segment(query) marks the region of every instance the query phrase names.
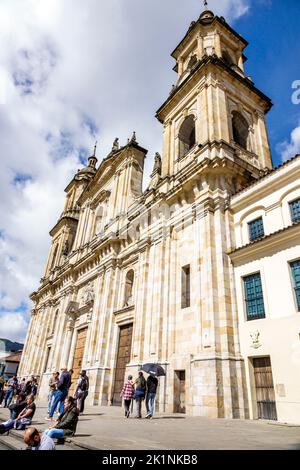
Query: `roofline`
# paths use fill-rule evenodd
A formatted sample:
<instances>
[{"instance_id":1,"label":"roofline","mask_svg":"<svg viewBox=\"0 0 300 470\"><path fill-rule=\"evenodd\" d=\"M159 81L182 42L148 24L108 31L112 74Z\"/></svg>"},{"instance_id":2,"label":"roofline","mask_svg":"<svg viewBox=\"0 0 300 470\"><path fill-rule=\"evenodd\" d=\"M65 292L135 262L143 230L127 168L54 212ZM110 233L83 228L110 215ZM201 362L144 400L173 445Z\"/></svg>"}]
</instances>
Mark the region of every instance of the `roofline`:
<instances>
[{"instance_id":1,"label":"roofline","mask_svg":"<svg viewBox=\"0 0 300 470\"><path fill-rule=\"evenodd\" d=\"M249 42L245 39L230 26L226 21L226 20L218 16L215 16L212 22L207 24L202 22L199 17L192 27L190 27L184 37L176 47L171 54L171 55L175 60L176 58L175 54L180 47L185 41L195 28L197 26L200 24L203 26L210 26L216 22L220 23L221 25L225 27L242 42L243 42L246 48L249 44Z\"/></svg>"},{"instance_id":2,"label":"roofline","mask_svg":"<svg viewBox=\"0 0 300 470\"><path fill-rule=\"evenodd\" d=\"M236 193L231 197L231 201L232 201L237 197L242 194L246 192L258 184L263 180L271 176L277 172L278 172L283 168L287 166L293 162L298 159L300 159L300 154L296 154L295 156L272 169L271 169L265 174L260 177L245 188L242 189Z\"/></svg>"},{"instance_id":3,"label":"roofline","mask_svg":"<svg viewBox=\"0 0 300 470\"><path fill-rule=\"evenodd\" d=\"M251 247L256 246L261 243L278 235L281 233L287 232L296 227L300 227L300 221L290 225L270 234L260 238L260 239L254 241L240 247L228 253L229 256L234 255L245 250L246 250Z\"/></svg>"}]
</instances>

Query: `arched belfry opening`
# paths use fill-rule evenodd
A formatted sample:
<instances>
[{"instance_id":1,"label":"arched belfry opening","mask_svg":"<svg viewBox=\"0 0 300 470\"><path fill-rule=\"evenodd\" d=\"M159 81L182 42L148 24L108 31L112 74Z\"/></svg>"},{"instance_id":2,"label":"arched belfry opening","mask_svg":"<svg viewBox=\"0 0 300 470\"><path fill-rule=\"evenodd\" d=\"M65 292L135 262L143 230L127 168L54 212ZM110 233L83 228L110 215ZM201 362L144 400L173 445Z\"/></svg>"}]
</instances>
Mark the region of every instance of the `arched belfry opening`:
<instances>
[{"instance_id":1,"label":"arched belfry opening","mask_svg":"<svg viewBox=\"0 0 300 470\"><path fill-rule=\"evenodd\" d=\"M196 138L195 119L194 115L190 115L185 119L180 128L179 133L179 158L183 157L184 156L193 148L196 143Z\"/></svg>"},{"instance_id":2,"label":"arched belfry opening","mask_svg":"<svg viewBox=\"0 0 300 470\"><path fill-rule=\"evenodd\" d=\"M223 60L225 61L227 65L231 66L235 65L235 62L232 57L230 53L229 55L229 52L225 50L223 50L222 53Z\"/></svg>"},{"instance_id":3,"label":"arched belfry opening","mask_svg":"<svg viewBox=\"0 0 300 470\"><path fill-rule=\"evenodd\" d=\"M248 150L249 128L248 122L246 120L239 112L235 111L233 111L232 116L232 122L233 138L235 143L246 150Z\"/></svg>"}]
</instances>

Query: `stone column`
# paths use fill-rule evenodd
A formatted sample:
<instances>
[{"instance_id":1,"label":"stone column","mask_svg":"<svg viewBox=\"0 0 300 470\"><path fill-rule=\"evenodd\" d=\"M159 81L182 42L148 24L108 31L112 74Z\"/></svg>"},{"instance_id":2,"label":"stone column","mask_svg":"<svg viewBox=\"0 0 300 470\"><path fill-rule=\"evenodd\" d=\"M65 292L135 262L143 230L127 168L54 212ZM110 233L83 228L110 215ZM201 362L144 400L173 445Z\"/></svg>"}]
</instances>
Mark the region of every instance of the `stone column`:
<instances>
[{"instance_id":1,"label":"stone column","mask_svg":"<svg viewBox=\"0 0 300 470\"><path fill-rule=\"evenodd\" d=\"M164 123L163 144L163 148L162 169L162 178L170 173L170 169L171 147L171 131L172 125L171 121L167 121Z\"/></svg>"}]
</instances>

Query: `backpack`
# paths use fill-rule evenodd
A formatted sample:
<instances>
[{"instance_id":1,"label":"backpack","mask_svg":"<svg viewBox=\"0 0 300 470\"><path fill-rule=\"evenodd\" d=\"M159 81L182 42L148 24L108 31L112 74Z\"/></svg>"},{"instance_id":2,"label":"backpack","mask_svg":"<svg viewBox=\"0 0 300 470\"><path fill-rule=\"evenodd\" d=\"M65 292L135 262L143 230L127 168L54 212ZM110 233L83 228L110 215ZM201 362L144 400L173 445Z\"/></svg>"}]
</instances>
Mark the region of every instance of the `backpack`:
<instances>
[{"instance_id":1,"label":"backpack","mask_svg":"<svg viewBox=\"0 0 300 470\"><path fill-rule=\"evenodd\" d=\"M87 377L82 377L80 383L79 387L80 389L81 390L85 392L86 390L87 392L88 384Z\"/></svg>"}]
</instances>

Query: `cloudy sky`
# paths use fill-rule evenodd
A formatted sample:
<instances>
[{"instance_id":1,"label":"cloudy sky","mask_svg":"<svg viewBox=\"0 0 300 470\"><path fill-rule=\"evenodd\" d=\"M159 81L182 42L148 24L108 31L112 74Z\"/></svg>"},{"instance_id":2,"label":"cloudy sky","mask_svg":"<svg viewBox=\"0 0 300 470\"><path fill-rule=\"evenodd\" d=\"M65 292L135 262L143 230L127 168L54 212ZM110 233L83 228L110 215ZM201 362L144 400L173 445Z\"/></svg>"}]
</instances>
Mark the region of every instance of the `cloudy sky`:
<instances>
[{"instance_id":1,"label":"cloudy sky","mask_svg":"<svg viewBox=\"0 0 300 470\"><path fill-rule=\"evenodd\" d=\"M122 143L136 130L139 142L148 149L147 172L152 166L152 155L161 149L162 126L154 119L155 112L167 96L176 78L170 53L184 35L191 21L199 16L204 2L200 0L0 0L0 138L1 148L0 173L0 337L23 341L31 307L28 295L36 288L42 275L50 241L48 233L62 210L64 198L63 190L75 171L80 167L93 147L95 139L99 140L98 159L105 157L117 135ZM300 6L296 0L211 0L208 5L217 13L224 15L233 26L251 42L248 51L247 73L264 92L271 97L276 105L268 117L274 162L276 165L300 151L300 107L291 102L293 80L300 80L298 45L300 41L298 25Z\"/></svg>"}]
</instances>

